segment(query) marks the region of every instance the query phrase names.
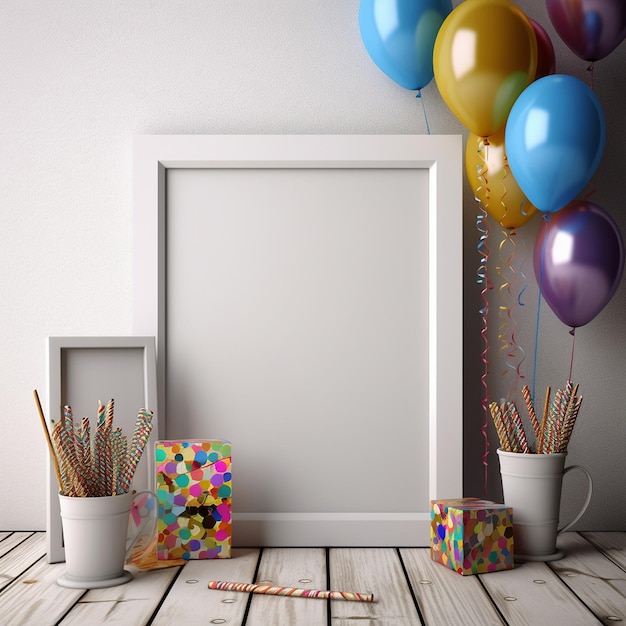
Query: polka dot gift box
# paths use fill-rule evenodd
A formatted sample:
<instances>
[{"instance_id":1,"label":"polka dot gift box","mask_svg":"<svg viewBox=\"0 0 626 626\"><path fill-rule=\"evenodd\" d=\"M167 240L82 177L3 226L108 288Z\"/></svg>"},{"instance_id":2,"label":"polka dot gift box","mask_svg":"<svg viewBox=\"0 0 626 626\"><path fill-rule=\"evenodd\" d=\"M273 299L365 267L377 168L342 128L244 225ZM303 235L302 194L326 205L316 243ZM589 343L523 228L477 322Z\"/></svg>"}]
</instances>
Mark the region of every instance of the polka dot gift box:
<instances>
[{"instance_id":1,"label":"polka dot gift box","mask_svg":"<svg viewBox=\"0 0 626 626\"><path fill-rule=\"evenodd\" d=\"M231 470L231 443L224 440L199 440L195 441L157 441L156 448L157 491L159 507L157 529L157 556L159 560L174 559L204 559L227 558L231 556L232 531L231 510L232 479Z\"/></svg>"},{"instance_id":2,"label":"polka dot gift box","mask_svg":"<svg viewBox=\"0 0 626 626\"><path fill-rule=\"evenodd\" d=\"M432 560L438 562L463 575L472 574L479 574L501 570L512 569L514 565L514 551L512 509L504 505L474 498L464 498L453 500L431 501L431 541L430 552Z\"/></svg>"}]
</instances>

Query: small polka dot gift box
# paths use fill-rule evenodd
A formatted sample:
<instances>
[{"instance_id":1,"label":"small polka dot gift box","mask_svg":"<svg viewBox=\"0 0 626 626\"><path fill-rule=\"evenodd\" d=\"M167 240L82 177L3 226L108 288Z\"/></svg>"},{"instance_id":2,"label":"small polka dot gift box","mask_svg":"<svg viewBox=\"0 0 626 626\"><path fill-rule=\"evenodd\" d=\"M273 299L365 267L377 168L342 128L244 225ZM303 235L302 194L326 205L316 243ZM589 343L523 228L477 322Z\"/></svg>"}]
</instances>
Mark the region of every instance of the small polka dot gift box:
<instances>
[{"instance_id":1,"label":"small polka dot gift box","mask_svg":"<svg viewBox=\"0 0 626 626\"><path fill-rule=\"evenodd\" d=\"M479 574L514 568L514 552L512 508L486 500L474 498L461 498L463 499L431 501L431 541L430 552L432 560L438 562L463 575Z\"/></svg>"},{"instance_id":2,"label":"small polka dot gift box","mask_svg":"<svg viewBox=\"0 0 626 626\"><path fill-rule=\"evenodd\" d=\"M157 556L159 560L176 559L204 559L227 558L231 556L232 531L231 510L232 477L231 472L231 443L224 440L199 440L195 441L157 441L156 446L156 484L159 508L157 524Z\"/></svg>"}]
</instances>

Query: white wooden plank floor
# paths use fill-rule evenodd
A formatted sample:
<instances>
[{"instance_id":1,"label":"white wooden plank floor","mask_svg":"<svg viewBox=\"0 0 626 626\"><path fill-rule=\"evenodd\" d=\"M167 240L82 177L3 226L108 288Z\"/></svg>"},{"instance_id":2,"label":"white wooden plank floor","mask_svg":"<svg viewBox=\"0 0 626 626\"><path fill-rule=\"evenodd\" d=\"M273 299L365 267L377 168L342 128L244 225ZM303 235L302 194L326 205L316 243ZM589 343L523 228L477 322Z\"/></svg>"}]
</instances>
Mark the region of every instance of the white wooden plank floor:
<instances>
[{"instance_id":1,"label":"white wooden plank floor","mask_svg":"<svg viewBox=\"0 0 626 626\"><path fill-rule=\"evenodd\" d=\"M559 548L566 553L566 558L549 564L539 563L518 564L515 569L465 578L430 560L428 548L297 548L235 549L232 560L192 561L183 566L145 572L133 570L134 578L128 584L106 589L84 591L62 588L55 582L66 566L45 562L45 533L0 532L0 622L1 626L120 624L124 625L225 624L231 626L396 626L431 625L488 626L492 625L573 626L626 622L626 532L606 532L564 533L559 539ZM206 581L218 579L246 582L271 582L276 585L346 590L375 594L375 603L366 603L266 596L209 590Z\"/></svg>"}]
</instances>

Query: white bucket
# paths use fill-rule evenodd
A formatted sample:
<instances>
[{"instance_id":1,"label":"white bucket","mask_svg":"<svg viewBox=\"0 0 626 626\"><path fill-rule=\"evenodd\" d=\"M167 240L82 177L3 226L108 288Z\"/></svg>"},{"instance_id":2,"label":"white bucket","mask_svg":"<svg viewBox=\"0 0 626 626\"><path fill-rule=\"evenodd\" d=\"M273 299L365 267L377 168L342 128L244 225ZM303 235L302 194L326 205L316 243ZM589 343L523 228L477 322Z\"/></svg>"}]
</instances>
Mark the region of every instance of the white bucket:
<instances>
[{"instance_id":1,"label":"white bucket","mask_svg":"<svg viewBox=\"0 0 626 626\"><path fill-rule=\"evenodd\" d=\"M109 587L125 583L132 579L132 574L124 569L124 562L140 532L127 543L128 524L130 509L134 498L144 493L149 493L156 499L156 494L150 491L99 497L72 497L59 495L65 552L66 572L57 581L60 586L83 589ZM156 504L151 514L153 533L156 519Z\"/></svg>"}]
</instances>

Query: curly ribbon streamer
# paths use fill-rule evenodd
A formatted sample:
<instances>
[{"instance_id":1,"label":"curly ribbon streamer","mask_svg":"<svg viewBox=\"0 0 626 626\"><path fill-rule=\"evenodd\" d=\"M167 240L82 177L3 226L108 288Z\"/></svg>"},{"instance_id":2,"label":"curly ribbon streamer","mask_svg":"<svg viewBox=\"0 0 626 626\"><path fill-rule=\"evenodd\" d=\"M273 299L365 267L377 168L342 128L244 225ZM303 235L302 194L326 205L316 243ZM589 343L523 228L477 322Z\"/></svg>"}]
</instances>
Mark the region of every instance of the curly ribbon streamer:
<instances>
[{"instance_id":1,"label":"curly ribbon streamer","mask_svg":"<svg viewBox=\"0 0 626 626\"><path fill-rule=\"evenodd\" d=\"M526 243L524 239L522 239L522 246L524 249L523 253L521 256L521 262L518 269L518 275L521 279L521 286L517 296L517 302L520 307L526 306L525 302L523 301L523 297L528 288L528 283L526 274L524 270L527 262L527 256Z\"/></svg>"},{"instance_id":2,"label":"curly ribbon streamer","mask_svg":"<svg viewBox=\"0 0 626 626\"><path fill-rule=\"evenodd\" d=\"M416 98L420 99L424 116L427 132L429 136L431 134L428 120L425 106L424 102L424 98L422 96L421 89L418 89L417 93Z\"/></svg>"},{"instance_id":3,"label":"curly ribbon streamer","mask_svg":"<svg viewBox=\"0 0 626 626\"><path fill-rule=\"evenodd\" d=\"M488 437L489 417L489 393L487 380L489 369L488 351L489 353L488 324L489 303L486 295L493 287L488 274L488 263L490 251L488 245L489 227L487 221L487 212L480 202L479 198L475 195L475 199L478 203L480 211L477 217L476 225L479 232L479 241L477 245L477 249L480 259L477 271L477 283L482 285L481 295L482 303L479 313L482 319L483 327L481 331L484 347L481 353L481 359L483 363L483 372L481 376L481 384L484 390L484 396L482 402L482 406L485 419L481 430L485 444L485 449L482 458L484 473L483 497L486 493L488 480L488 467L489 441ZM487 158L488 142L485 140L485 151L481 157L483 162L479 171L477 168L477 176L480 184L478 189L484 186L489 193L488 183L486 175L487 169Z\"/></svg>"},{"instance_id":4,"label":"curly ribbon streamer","mask_svg":"<svg viewBox=\"0 0 626 626\"><path fill-rule=\"evenodd\" d=\"M500 323L498 328L499 354L505 365L505 369L501 372L502 376L514 375L513 385L507 385L506 400L511 401L517 391L520 381L524 377L521 371L521 366L525 359L525 353L516 340L517 323L513 314L514 308L514 290L517 286L518 279L514 266L517 246L515 238L515 228L502 228L502 239L499 245L499 258L500 262L496 269L501 282L498 291L500 302L498 309L498 316ZM508 211L507 204L507 178L511 176L508 161L505 155L505 164L498 191L498 200L506 217ZM520 207L520 214L525 215L523 207L525 200ZM518 294L517 303L523 306ZM527 287L522 284L522 292Z\"/></svg>"},{"instance_id":5,"label":"curly ribbon streamer","mask_svg":"<svg viewBox=\"0 0 626 626\"><path fill-rule=\"evenodd\" d=\"M521 371L521 366L525 359L525 353L516 341L517 323L513 313L516 299L519 304L520 299L514 297L514 290L518 281L514 266L517 246L514 238L516 232L505 229L502 231L503 237L499 245L499 254L500 264L495 267L501 280L498 292L501 301L498 307L498 315L500 322L498 329L499 353L504 362L504 368L501 372L502 376L514 375L513 383L507 387L506 400L511 401L517 392L520 382L524 377Z\"/></svg>"},{"instance_id":6,"label":"curly ribbon streamer","mask_svg":"<svg viewBox=\"0 0 626 626\"><path fill-rule=\"evenodd\" d=\"M517 305L521 307L527 306L523 300L523 296L528 288L527 278L524 269L528 258L525 240L522 240L522 254L517 256L521 261L517 273L517 281L519 285L519 290L517 293ZM512 340L517 349L518 359L516 369L516 374L518 383L526 378L522 371L522 367L526 360L526 353L522 346L517 343L516 339L518 326L516 320L512 332Z\"/></svg>"}]
</instances>

